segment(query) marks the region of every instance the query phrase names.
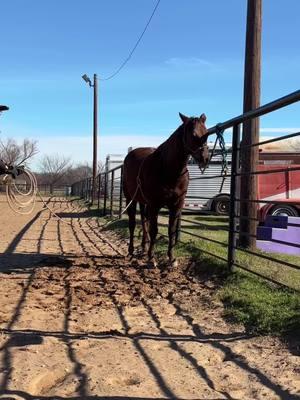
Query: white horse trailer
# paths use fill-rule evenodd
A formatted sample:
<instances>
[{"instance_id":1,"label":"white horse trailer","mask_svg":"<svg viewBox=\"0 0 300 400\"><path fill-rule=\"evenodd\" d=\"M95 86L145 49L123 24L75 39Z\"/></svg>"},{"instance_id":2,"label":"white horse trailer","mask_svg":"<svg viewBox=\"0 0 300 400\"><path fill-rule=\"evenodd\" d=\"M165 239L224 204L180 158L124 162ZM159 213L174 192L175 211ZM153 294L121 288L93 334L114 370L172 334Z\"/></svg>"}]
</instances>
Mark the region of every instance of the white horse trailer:
<instances>
[{"instance_id":1,"label":"white horse trailer","mask_svg":"<svg viewBox=\"0 0 300 400\"><path fill-rule=\"evenodd\" d=\"M105 172L107 172L119 166L123 165L124 159L125 158L124 155L118 154L108 154L106 157L105 168ZM120 170L117 170L116 174L120 175Z\"/></svg>"},{"instance_id":2,"label":"white horse trailer","mask_svg":"<svg viewBox=\"0 0 300 400\"><path fill-rule=\"evenodd\" d=\"M226 175L223 169L222 157L219 149L216 148L214 155L203 173L193 159L191 158L188 164L189 175L190 179L184 207L189 210L200 210L213 211L219 214L228 214L229 210L230 188L231 160L231 150L227 149L227 170Z\"/></svg>"},{"instance_id":3,"label":"white horse trailer","mask_svg":"<svg viewBox=\"0 0 300 400\"><path fill-rule=\"evenodd\" d=\"M107 174L107 178L106 189L107 193L111 194L111 192L113 196L116 201L118 200L120 196L121 184L121 168L117 168L122 166L124 161L124 155L118 154L108 154L106 158L105 167L105 171Z\"/></svg>"},{"instance_id":4,"label":"white horse trailer","mask_svg":"<svg viewBox=\"0 0 300 400\"><path fill-rule=\"evenodd\" d=\"M229 210L230 178L231 168L231 150L228 146L227 159L227 177L224 173L222 176L222 168L223 166L221 153L219 148L216 148L214 155L209 164L203 173L192 158L189 160L188 167L189 175L190 179L188 189L185 200L184 208L191 211L198 211L203 210L216 212L219 214L227 214ZM122 155L115 155L109 154L106 159L106 172L122 164L125 157ZM118 196L120 188L117 183L120 177L120 170L116 170L115 173L116 184L114 186L114 194ZM130 147L127 151L130 151L134 148ZM110 181L108 181L108 188L110 188Z\"/></svg>"}]
</instances>

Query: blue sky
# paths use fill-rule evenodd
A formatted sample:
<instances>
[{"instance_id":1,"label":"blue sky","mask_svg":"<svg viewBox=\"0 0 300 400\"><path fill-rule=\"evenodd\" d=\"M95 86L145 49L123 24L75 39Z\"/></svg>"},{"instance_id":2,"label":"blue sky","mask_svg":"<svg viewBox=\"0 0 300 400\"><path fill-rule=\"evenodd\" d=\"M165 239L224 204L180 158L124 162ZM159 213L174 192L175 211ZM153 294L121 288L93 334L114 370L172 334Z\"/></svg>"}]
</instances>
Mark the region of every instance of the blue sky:
<instances>
[{"instance_id":1,"label":"blue sky","mask_svg":"<svg viewBox=\"0 0 300 400\"><path fill-rule=\"evenodd\" d=\"M81 78L82 74L106 76L112 73L127 56L153 10L156 0L85 0L44 1L32 0L11 0L1 3L0 25L1 41L0 88L0 103L10 106L10 112L2 114L0 121L0 137L31 138L39 141L40 153L35 162L45 153L59 153L71 156L74 161L90 161L92 156L91 142L92 122L92 92ZM129 146L156 145L169 136L179 124L178 111L190 115L206 114L208 127L242 113L246 0L161 0L159 7L140 45L129 62L119 75L112 80L100 83L99 123L100 127L99 148L101 159L108 153L125 153ZM300 0L263 0L263 45L262 104L299 89L300 76L299 27ZM296 104L263 118L261 122L262 134L273 136L279 131L288 132L300 126L299 115L300 105Z\"/></svg>"}]
</instances>

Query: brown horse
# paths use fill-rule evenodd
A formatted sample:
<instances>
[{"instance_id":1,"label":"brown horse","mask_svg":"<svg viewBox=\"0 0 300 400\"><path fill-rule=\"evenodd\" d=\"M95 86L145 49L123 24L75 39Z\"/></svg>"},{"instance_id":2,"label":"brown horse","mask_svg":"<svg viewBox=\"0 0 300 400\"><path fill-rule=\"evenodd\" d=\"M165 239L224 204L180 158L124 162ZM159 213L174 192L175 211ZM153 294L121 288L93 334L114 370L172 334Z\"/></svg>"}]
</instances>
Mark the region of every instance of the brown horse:
<instances>
[{"instance_id":1,"label":"brown horse","mask_svg":"<svg viewBox=\"0 0 300 400\"><path fill-rule=\"evenodd\" d=\"M183 124L163 143L157 148L138 148L128 153L124 161L124 171L123 188L128 207L130 237L129 246L129 255L133 255L134 247L133 241L136 222L136 206L139 201L143 229L142 248L144 253L148 250L149 262L155 266L154 253L154 244L158 230L157 225L158 214L160 209L165 206L169 209L169 223L168 232L169 238L168 255L171 265L175 265L176 261L173 254L178 228L178 222L187 190L189 179L187 165L190 154L194 157L200 166L206 165L209 158L207 143L208 133L205 125L206 117L203 113L199 118L190 118L179 113Z\"/></svg>"}]
</instances>

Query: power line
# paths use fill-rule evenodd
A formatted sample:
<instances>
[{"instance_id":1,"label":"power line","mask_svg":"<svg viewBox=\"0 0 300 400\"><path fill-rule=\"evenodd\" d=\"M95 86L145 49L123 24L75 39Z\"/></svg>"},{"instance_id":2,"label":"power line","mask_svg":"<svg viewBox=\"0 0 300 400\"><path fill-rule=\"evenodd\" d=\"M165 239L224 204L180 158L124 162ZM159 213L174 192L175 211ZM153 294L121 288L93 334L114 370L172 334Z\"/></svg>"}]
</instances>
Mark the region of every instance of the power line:
<instances>
[{"instance_id":1,"label":"power line","mask_svg":"<svg viewBox=\"0 0 300 400\"><path fill-rule=\"evenodd\" d=\"M158 7L161 0L158 0L153 10L151 15L146 24L141 34L126 59L125 59L114 73L105 78L99 78L99 80L104 81L109 80L116 76L124 67L130 59L138 46L144 35L156 11Z\"/></svg>"}]
</instances>

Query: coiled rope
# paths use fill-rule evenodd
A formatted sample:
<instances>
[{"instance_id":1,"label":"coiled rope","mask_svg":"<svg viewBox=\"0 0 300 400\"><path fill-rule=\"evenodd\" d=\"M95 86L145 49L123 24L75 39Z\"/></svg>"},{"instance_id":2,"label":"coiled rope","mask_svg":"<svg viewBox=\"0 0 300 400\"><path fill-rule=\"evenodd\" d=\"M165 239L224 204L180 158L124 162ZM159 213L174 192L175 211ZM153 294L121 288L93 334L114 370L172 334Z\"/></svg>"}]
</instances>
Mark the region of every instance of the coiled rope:
<instances>
[{"instance_id":1,"label":"coiled rope","mask_svg":"<svg viewBox=\"0 0 300 400\"><path fill-rule=\"evenodd\" d=\"M25 191L20 190L18 186L22 184L18 184L15 179L14 179L8 175L4 176L4 181L6 184L6 196L9 206L15 213L23 215L27 215L31 214L35 206L38 189L37 186L37 181L35 175L29 170L22 170L22 175L25 175L27 179L25 186ZM24 184L21 185L24 187Z\"/></svg>"},{"instance_id":2,"label":"coiled rope","mask_svg":"<svg viewBox=\"0 0 300 400\"><path fill-rule=\"evenodd\" d=\"M217 134L215 145L216 146L217 141L219 142L220 152L221 150L222 162L222 172L221 174L226 176L228 171L227 151L224 136L224 129L221 129L219 125L217 125L216 128L216 136Z\"/></svg>"},{"instance_id":3,"label":"coiled rope","mask_svg":"<svg viewBox=\"0 0 300 400\"><path fill-rule=\"evenodd\" d=\"M23 215L28 215L32 213L34 209L38 196L45 207L49 210L52 216L54 216L67 225L71 225L70 223L64 220L52 210L44 200L41 195L38 189L37 180L34 174L28 169L22 169L22 173L19 175L25 175L27 179L25 186L25 191L20 190L18 186L24 186L24 184L19 184L9 175L4 176L4 182L6 185L6 196L9 206L15 213Z\"/></svg>"},{"instance_id":4,"label":"coiled rope","mask_svg":"<svg viewBox=\"0 0 300 400\"><path fill-rule=\"evenodd\" d=\"M9 175L5 175L3 180L6 185L6 197L10 208L16 213L22 215L28 215L32 213L35 206L37 197L39 197L45 208L46 208L50 211L51 215L55 217L67 225L72 225L68 222L63 219L52 210L44 200L41 195L38 189L37 180L33 172L28 169L22 169L22 174L19 175L25 175L27 179L25 186L25 191L20 190L18 186L24 186L24 184L17 183L16 180ZM125 213L135 199L135 198L140 187L140 183L138 181L137 187L132 199L128 204L124 210L122 211L121 215ZM119 219L119 217L102 225L101 229L105 228L112 223Z\"/></svg>"},{"instance_id":5,"label":"coiled rope","mask_svg":"<svg viewBox=\"0 0 300 400\"><path fill-rule=\"evenodd\" d=\"M217 123L216 128L216 139L210 155L209 160L205 167L204 168L200 168L202 175L205 172L212 159L215 154L215 152L217 144L219 144L220 151L222 159L222 168L221 172L222 180L221 185L219 191L219 193L221 193L223 189L224 183L226 179L228 171L227 150L224 137L224 129L220 128L220 127Z\"/></svg>"},{"instance_id":6,"label":"coiled rope","mask_svg":"<svg viewBox=\"0 0 300 400\"><path fill-rule=\"evenodd\" d=\"M209 160L204 168L201 169L202 174L203 174L208 166L212 159L215 154L216 147L219 142L219 146L222 159L222 170L221 174L222 174L226 175L228 170L227 153L227 151L224 136L224 129L221 129L218 124L217 126L216 124L216 139L210 155Z\"/></svg>"}]
</instances>

